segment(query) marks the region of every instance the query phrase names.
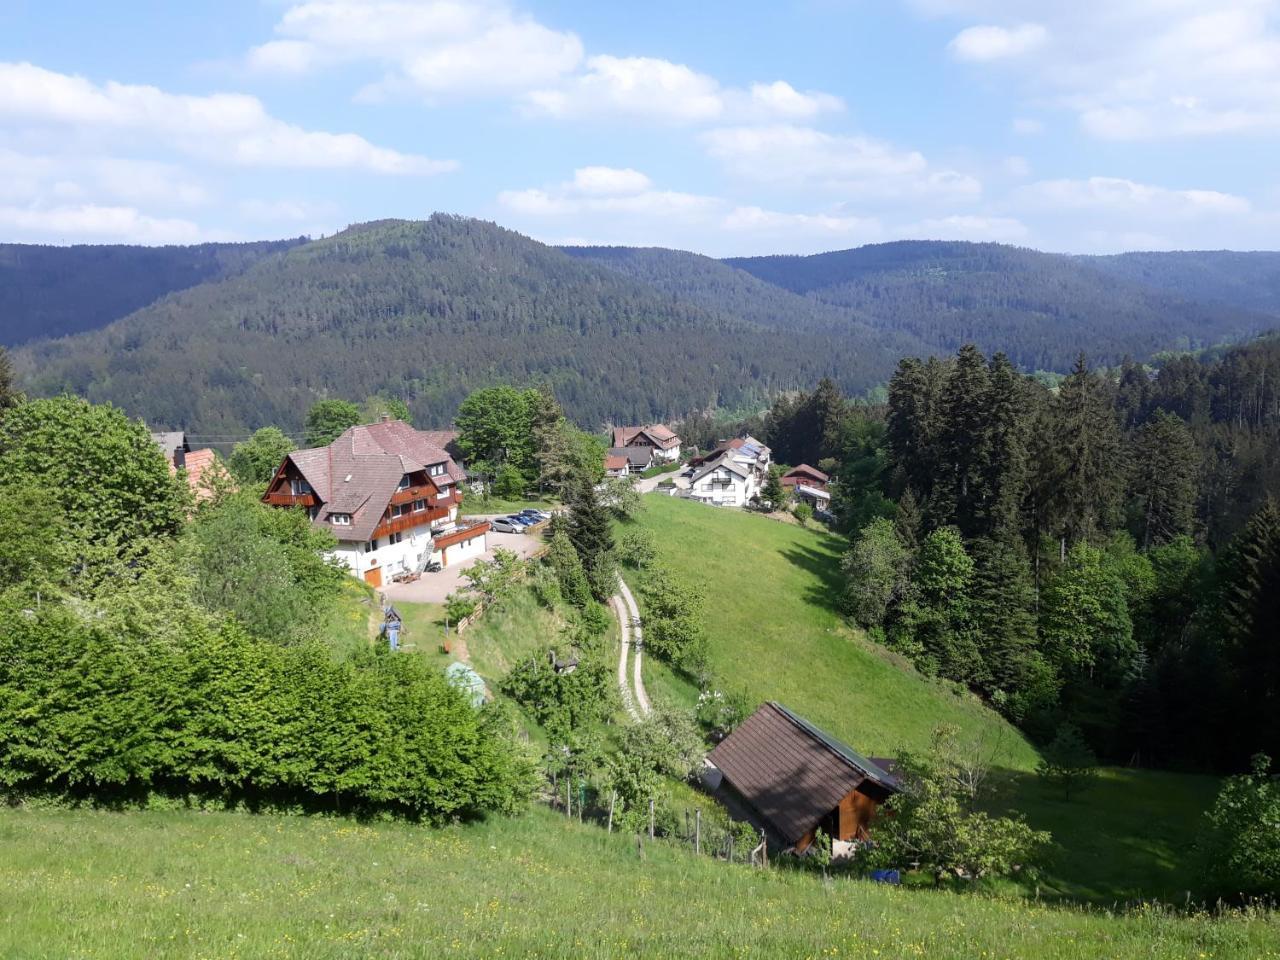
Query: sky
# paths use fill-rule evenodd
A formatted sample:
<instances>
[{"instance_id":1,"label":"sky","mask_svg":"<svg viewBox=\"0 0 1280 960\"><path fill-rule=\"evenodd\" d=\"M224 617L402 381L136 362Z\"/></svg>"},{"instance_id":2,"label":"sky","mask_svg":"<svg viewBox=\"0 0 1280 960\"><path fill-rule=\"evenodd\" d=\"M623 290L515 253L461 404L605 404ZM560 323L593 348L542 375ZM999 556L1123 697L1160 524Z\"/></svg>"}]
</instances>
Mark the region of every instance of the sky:
<instances>
[{"instance_id":1,"label":"sky","mask_svg":"<svg viewBox=\"0 0 1280 960\"><path fill-rule=\"evenodd\" d=\"M1151 249L1280 249L1280 0L754 0L632 3L495 0L0 0L0 242L177 244L326 235L355 222L444 211L489 219L547 242L678 247L716 256L814 252L906 238L995 241L1079 254Z\"/></svg>"}]
</instances>

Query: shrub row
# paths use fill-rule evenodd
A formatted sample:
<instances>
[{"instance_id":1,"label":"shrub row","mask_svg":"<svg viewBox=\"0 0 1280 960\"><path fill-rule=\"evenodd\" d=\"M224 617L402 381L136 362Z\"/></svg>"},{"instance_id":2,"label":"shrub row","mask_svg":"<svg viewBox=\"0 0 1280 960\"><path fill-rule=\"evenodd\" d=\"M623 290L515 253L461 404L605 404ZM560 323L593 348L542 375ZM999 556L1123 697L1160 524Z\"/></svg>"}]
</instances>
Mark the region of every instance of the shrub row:
<instances>
[{"instance_id":1,"label":"shrub row","mask_svg":"<svg viewBox=\"0 0 1280 960\"><path fill-rule=\"evenodd\" d=\"M298 803L353 812L387 811L431 820L512 809L530 793L529 765L502 730L502 719L487 707L477 711L442 676L417 658L370 650L339 661L321 644L277 645L255 639L235 625L210 623L197 613L186 613L180 643L103 627L82 611L47 603L39 610L0 606L0 784L11 792L54 791L107 800L143 796L152 791L194 792L253 801Z\"/></svg>"}]
</instances>

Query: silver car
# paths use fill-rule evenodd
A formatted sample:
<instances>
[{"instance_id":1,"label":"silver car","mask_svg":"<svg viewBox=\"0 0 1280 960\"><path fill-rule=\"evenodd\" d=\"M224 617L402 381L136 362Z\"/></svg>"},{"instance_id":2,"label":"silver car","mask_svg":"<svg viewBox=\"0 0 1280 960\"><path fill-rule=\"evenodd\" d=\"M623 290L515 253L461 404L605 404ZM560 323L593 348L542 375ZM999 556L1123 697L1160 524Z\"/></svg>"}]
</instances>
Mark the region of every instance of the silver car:
<instances>
[{"instance_id":1,"label":"silver car","mask_svg":"<svg viewBox=\"0 0 1280 960\"><path fill-rule=\"evenodd\" d=\"M504 517L495 519L490 521L490 525L493 530L497 532L508 533L524 533L524 526L515 522L508 518Z\"/></svg>"}]
</instances>

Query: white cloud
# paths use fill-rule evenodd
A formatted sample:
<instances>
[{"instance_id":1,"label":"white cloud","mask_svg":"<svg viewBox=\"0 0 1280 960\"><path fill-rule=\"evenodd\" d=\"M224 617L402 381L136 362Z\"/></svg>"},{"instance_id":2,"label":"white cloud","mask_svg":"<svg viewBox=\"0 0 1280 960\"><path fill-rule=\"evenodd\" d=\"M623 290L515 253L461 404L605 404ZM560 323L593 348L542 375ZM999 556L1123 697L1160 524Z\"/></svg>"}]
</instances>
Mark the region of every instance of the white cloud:
<instances>
[{"instance_id":1,"label":"white cloud","mask_svg":"<svg viewBox=\"0 0 1280 960\"><path fill-rule=\"evenodd\" d=\"M989 25L970 27L960 32L948 45L955 58L965 61L982 62L1021 57L1043 46L1048 38L1048 32L1041 24L1024 24L1011 28Z\"/></svg>"},{"instance_id":2,"label":"white cloud","mask_svg":"<svg viewBox=\"0 0 1280 960\"><path fill-rule=\"evenodd\" d=\"M802 93L784 81L779 80L769 84L757 83L751 85L749 93L751 104L748 113L787 119L809 119L822 113L844 110L843 100L833 95L816 91Z\"/></svg>"},{"instance_id":3,"label":"white cloud","mask_svg":"<svg viewBox=\"0 0 1280 960\"><path fill-rule=\"evenodd\" d=\"M1032 136L1040 134L1044 132L1045 126L1043 122L1037 119L1031 118L1020 117L1014 119L1011 126L1015 133L1022 136Z\"/></svg>"},{"instance_id":4,"label":"white cloud","mask_svg":"<svg viewBox=\"0 0 1280 960\"><path fill-rule=\"evenodd\" d=\"M212 200L205 184L172 164L108 156L27 154L0 147L0 201L9 200L27 203L52 199L82 199L89 196L127 204L159 202L169 206L194 207L205 205Z\"/></svg>"},{"instance_id":5,"label":"white cloud","mask_svg":"<svg viewBox=\"0 0 1280 960\"><path fill-rule=\"evenodd\" d=\"M739 206L730 211L722 222L724 229L737 233L765 234L777 237L785 235L816 237L825 236L841 242L868 242L883 235L883 226L877 218L822 213L812 214L775 211L755 206Z\"/></svg>"},{"instance_id":6,"label":"white cloud","mask_svg":"<svg viewBox=\"0 0 1280 960\"><path fill-rule=\"evenodd\" d=\"M9 239L49 242L91 241L96 242L119 241L152 245L167 244L185 244L214 239L224 239L224 235L207 233L192 221L176 218L159 218L146 215L131 206L107 206L88 203L47 207L0 206L0 227Z\"/></svg>"},{"instance_id":7,"label":"white cloud","mask_svg":"<svg viewBox=\"0 0 1280 960\"><path fill-rule=\"evenodd\" d=\"M900 149L873 138L832 134L810 127L791 125L722 127L705 132L701 139L709 154L734 175L750 180L780 184L812 186L850 198L886 199L916 196L962 199L973 199L982 193L981 183L973 177L951 169L932 169L924 156L917 151Z\"/></svg>"},{"instance_id":8,"label":"white cloud","mask_svg":"<svg viewBox=\"0 0 1280 960\"><path fill-rule=\"evenodd\" d=\"M899 229L900 235L916 239L960 240L1009 243L1016 243L1026 240L1030 232L1020 220L1008 217L971 215L950 215L937 218L929 218Z\"/></svg>"},{"instance_id":9,"label":"white cloud","mask_svg":"<svg viewBox=\"0 0 1280 960\"><path fill-rule=\"evenodd\" d=\"M1002 164L1003 171L1012 177L1023 178L1029 176L1031 169L1029 161L1025 157L1018 155L1012 155L1005 158Z\"/></svg>"},{"instance_id":10,"label":"white cloud","mask_svg":"<svg viewBox=\"0 0 1280 960\"><path fill-rule=\"evenodd\" d=\"M1132 216L1136 214L1159 219L1213 216L1236 216L1250 214L1251 203L1243 197L1211 190L1193 189L1172 189L1145 184L1121 178L1095 176L1087 179L1064 179L1040 181L1019 190L1016 197L1030 205L1060 210L1093 211L1103 210Z\"/></svg>"},{"instance_id":11,"label":"white cloud","mask_svg":"<svg viewBox=\"0 0 1280 960\"><path fill-rule=\"evenodd\" d=\"M681 64L649 57L619 57L602 55L589 58L584 72L559 88L532 91L526 99L532 110L559 117L596 114L625 115L681 122L713 121L724 111L724 101L717 80Z\"/></svg>"},{"instance_id":12,"label":"white cloud","mask_svg":"<svg viewBox=\"0 0 1280 960\"><path fill-rule=\"evenodd\" d=\"M1212 5L1199 0L1078 0L1070 5L1044 0L916 0L930 14L980 21L959 34L951 47L957 56L979 63L1021 49L1011 35L991 33L982 21L1034 19L1053 41L1040 44L1034 56L1018 57L1010 66L1025 73L1025 89L1041 103L1053 103L1075 114L1086 134L1105 140L1146 140L1280 132L1280 0L1217 0Z\"/></svg>"},{"instance_id":13,"label":"white cloud","mask_svg":"<svg viewBox=\"0 0 1280 960\"><path fill-rule=\"evenodd\" d=\"M454 169L456 164L379 147L355 134L310 131L272 117L257 98L243 94L181 95L167 93L155 87L108 82L100 85L78 76L59 73L26 63L0 63L0 115L33 128L66 127L84 136L91 133L133 144L142 135L185 153L221 163L263 167L360 169L383 174L434 174Z\"/></svg>"},{"instance_id":14,"label":"white cloud","mask_svg":"<svg viewBox=\"0 0 1280 960\"><path fill-rule=\"evenodd\" d=\"M650 178L637 170L627 168L623 169L601 166L587 166L575 170L572 185L577 192L590 195L602 195L635 194L649 189L652 185Z\"/></svg>"}]
</instances>

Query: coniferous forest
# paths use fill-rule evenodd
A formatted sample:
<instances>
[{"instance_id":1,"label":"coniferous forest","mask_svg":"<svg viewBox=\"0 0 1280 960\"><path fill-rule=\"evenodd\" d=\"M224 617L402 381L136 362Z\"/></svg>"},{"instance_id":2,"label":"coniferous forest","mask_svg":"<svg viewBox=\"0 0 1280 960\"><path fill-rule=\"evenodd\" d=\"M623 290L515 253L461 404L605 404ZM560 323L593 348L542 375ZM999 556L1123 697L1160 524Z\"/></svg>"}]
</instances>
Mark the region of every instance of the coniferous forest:
<instances>
[{"instance_id":1,"label":"coniferous forest","mask_svg":"<svg viewBox=\"0 0 1280 960\"><path fill-rule=\"evenodd\" d=\"M1212 354L1172 358L1154 371L1129 360L1112 369L1092 369L1083 355L1054 388L1018 372L1002 353L988 357L969 344L949 359L903 359L890 382L886 406L850 405L832 382L775 402L764 425L779 462L816 464L836 475L835 511L852 540L844 565L844 611L922 669L973 689L1043 743L1076 728L1098 754L1114 762L1219 770L1244 769L1251 753L1280 751L1280 504L1280 339L1273 337Z\"/></svg>"}]
</instances>

